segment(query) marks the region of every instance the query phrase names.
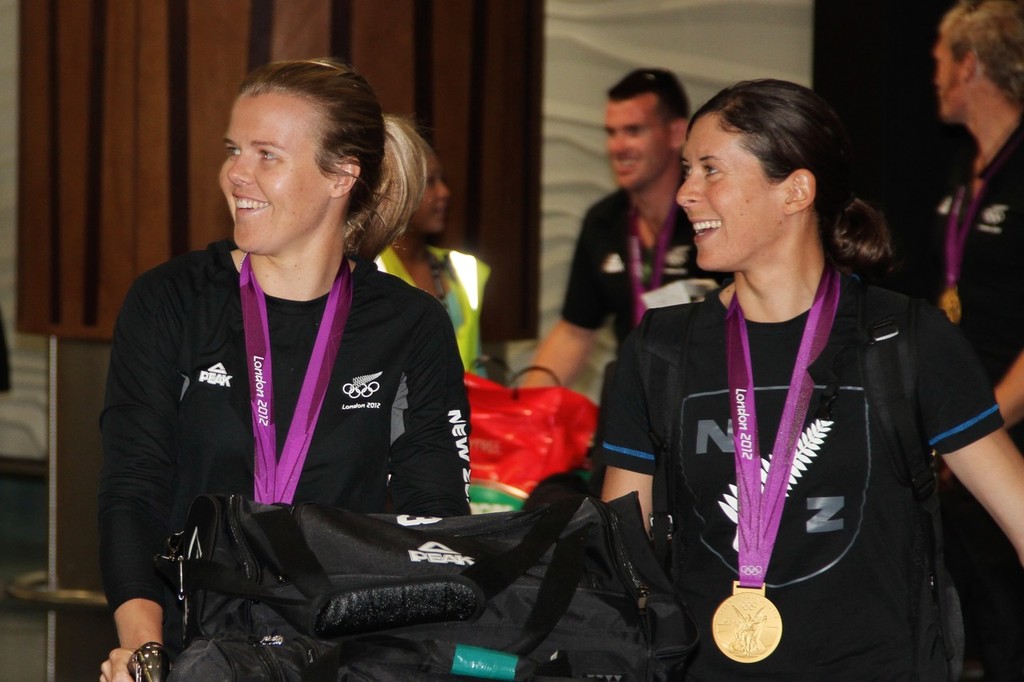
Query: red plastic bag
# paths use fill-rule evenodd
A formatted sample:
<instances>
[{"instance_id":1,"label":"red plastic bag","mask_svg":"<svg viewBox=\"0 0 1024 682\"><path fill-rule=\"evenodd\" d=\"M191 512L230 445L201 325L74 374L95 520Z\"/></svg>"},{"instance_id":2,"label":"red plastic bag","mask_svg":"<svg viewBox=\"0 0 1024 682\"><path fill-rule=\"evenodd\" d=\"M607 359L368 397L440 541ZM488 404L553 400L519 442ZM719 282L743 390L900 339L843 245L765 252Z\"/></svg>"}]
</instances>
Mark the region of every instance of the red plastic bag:
<instances>
[{"instance_id":1,"label":"red plastic bag","mask_svg":"<svg viewBox=\"0 0 1024 682\"><path fill-rule=\"evenodd\" d=\"M474 482L497 482L528 493L542 480L550 475L584 468L587 454L597 422L598 407L585 396L564 387L521 388L508 387L467 372L465 380L470 405L470 438L471 476Z\"/></svg>"}]
</instances>

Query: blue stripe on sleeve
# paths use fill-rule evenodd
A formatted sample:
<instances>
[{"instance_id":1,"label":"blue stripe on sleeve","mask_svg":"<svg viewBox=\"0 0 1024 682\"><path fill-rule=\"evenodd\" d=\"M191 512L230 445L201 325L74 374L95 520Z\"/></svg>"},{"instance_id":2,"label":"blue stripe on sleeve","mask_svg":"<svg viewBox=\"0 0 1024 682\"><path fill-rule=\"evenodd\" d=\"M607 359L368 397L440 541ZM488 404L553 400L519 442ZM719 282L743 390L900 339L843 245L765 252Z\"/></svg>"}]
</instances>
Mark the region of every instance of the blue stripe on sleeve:
<instances>
[{"instance_id":1,"label":"blue stripe on sleeve","mask_svg":"<svg viewBox=\"0 0 1024 682\"><path fill-rule=\"evenodd\" d=\"M969 428L975 424L999 410L998 405L994 405L985 411L953 428L941 433L929 440L929 445L933 446L944 439L959 433Z\"/></svg>"},{"instance_id":2,"label":"blue stripe on sleeve","mask_svg":"<svg viewBox=\"0 0 1024 682\"><path fill-rule=\"evenodd\" d=\"M628 448L621 447L612 445L607 442L603 442L603 447L610 451L619 453L645 460L652 461L656 458L653 454Z\"/></svg>"}]
</instances>

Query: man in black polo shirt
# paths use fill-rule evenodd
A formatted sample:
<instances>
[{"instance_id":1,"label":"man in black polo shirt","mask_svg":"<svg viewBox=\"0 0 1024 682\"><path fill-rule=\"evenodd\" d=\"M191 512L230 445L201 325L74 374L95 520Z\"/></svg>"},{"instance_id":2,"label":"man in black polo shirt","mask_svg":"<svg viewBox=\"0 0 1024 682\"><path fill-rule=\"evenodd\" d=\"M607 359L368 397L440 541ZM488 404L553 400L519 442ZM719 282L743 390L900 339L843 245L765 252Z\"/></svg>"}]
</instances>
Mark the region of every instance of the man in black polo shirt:
<instances>
[{"instance_id":1,"label":"man in black polo shirt","mask_svg":"<svg viewBox=\"0 0 1024 682\"><path fill-rule=\"evenodd\" d=\"M541 342L532 363L550 369L564 386L574 381L593 349L596 335L610 314L614 317L614 331L620 344L648 307L683 302L706 289L708 275L697 268L692 229L684 213L676 206L675 195L682 180L679 151L685 138L689 105L684 89L672 73L659 69L641 69L629 73L608 91L605 125L609 159L618 189L592 206L586 214L575 251L561 318ZM552 380L546 373L531 372L523 385L541 385Z\"/></svg>"}]
</instances>

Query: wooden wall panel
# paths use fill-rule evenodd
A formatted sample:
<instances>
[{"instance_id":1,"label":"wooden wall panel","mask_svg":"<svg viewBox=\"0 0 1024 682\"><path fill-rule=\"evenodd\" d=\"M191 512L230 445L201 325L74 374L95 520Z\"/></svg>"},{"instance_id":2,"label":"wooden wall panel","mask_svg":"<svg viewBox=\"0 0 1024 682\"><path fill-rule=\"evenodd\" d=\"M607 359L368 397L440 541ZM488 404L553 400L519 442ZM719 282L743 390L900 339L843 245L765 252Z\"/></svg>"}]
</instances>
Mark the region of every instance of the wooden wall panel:
<instances>
[{"instance_id":1,"label":"wooden wall panel","mask_svg":"<svg viewBox=\"0 0 1024 682\"><path fill-rule=\"evenodd\" d=\"M535 317L537 308L539 270L538 259L528 257L539 252L539 231L530 227L540 213L540 192L529 180L540 175L540 154L523 154L521 150L539 150L541 142L540 124L541 98L541 26L537 16L530 13L525 4L510 3L502 13L488 14L486 22L488 41L487 59L480 75L484 103L476 118L481 124L474 137L480 138L482 149L479 160L480 196L476 218L479 222L497 217L504 220L496 229L488 229L480 234L480 253L486 258L498 259L502 254L515 254L512 267L498 268L495 274L495 291L519 291L519 296L488 301L482 317L483 336L526 338L536 337ZM523 44L538 46L535 56L523 69L520 65ZM486 173L482 170L490 159L502 159L502 173ZM504 328L504 318L514 321L531 321L514 330ZM521 131L519 135L508 135L509 130Z\"/></svg>"},{"instance_id":2,"label":"wooden wall panel","mask_svg":"<svg viewBox=\"0 0 1024 682\"><path fill-rule=\"evenodd\" d=\"M50 33L50 8L48 3L23 3L20 9L21 52L20 67L19 165L18 238L18 315L20 328L36 331L46 330L53 316L54 280L48 275L53 269L55 247L52 230L56 223L52 213L55 181L50 172L55 143L52 137L52 105L53 90L49 84L53 60ZM26 278L25 272L34 274Z\"/></svg>"},{"instance_id":3,"label":"wooden wall panel","mask_svg":"<svg viewBox=\"0 0 1024 682\"><path fill-rule=\"evenodd\" d=\"M177 198L173 192L169 171L171 157L180 155L180 150L174 151L171 144L170 39L170 21L167 3L159 2L139 2L137 15L139 30L137 45L138 61L136 73L137 109L140 125L134 127L131 137L133 150L145 150L138 155L135 175L138 189L134 193L137 238L133 239L133 267L124 270L145 271L165 261L172 251L167 225L172 200ZM119 301L119 296L112 294L113 301Z\"/></svg>"},{"instance_id":4,"label":"wooden wall panel","mask_svg":"<svg viewBox=\"0 0 1024 682\"><path fill-rule=\"evenodd\" d=\"M453 195L451 222L443 243L477 252L493 267L482 328L487 341L535 336L539 168L540 70L542 0L245 0L146 2L142 0L22 0L21 142L19 198L19 330L55 334L63 338L107 339L128 286L137 275L173 256L231 234L230 218L217 179L224 152L222 142L238 83L250 69L271 59L315 57L334 51L348 59L371 81L386 111L412 115L432 132L443 157Z\"/></svg>"},{"instance_id":5,"label":"wooden wall panel","mask_svg":"<svg viewBox=\"0 0 1024 682\"><path fill-rule=\"evenodd\" d=\"M102 50L105 55L101 77L104 87L99 95L99 120L91 126L99 131L99 154L90 160L89 175L95 179L90 194L97 190L100 199L88 214L84 325L95 327L99 321L116 317L123 293L131 284L135 268L126 268L124 264L134 262L137 193L124 190L134 186L137 168L147 161L139 157L135 133L139 129L135 124L138 107L137 57L134 36L137 24L137 4L132 0L110 0L106 14Z\"/></svg>"},{"instance_id":6,"label":"wooden wall panel","mask_svg":"<svg viewBox=\"0 0 1024 682\"><path fill-rule=\"evenodd\" d=\"M386 111L408 115L414 113L414 82L412 76L416 70L414 46L414 4L423 0L352 0L351 27L352 63L369 81Z\"/></svg>"},{"instance_id":7,"label":"wooden wall panel","mask_svg":"<svg viewBox=\"0 0 1024 682\"><path fill-rule=\"evenodd\" d=\"M478 224L469 224L467 213L469 178L468 172L474 151L466 132L470 130L472 110L472 72L469 66L472 62L473 50L474 0L450 0L434 5L433 78L430 92L432 116L430 120L435 144L444 165L446 180L453 189L449 207L449 222L444 236L446 244L476 252L480 246Z\"/></svg>"},{"instance_id":8,"label":"wooden wall panel","mask_svg":"<svg viewBox=\"0 0 1024 682\"><path fill-rule=\"evenodd\" d=\"M331 5L323 0L291 0L275 4L271 46L271 56L272 60L305 59L331 55L330 39L331 13Z\"/></svg>"},{"instance_id":9,"label":"wooden wall panel","mask_svg":"<svg viewBox=\"0 0 1024 682\"><path fill-rule=\"evenodd\" d=\"M250 16L254 4L247 0L220 0L212 3L207 0L189 0L188 33L188 136L189 140L188 207L187 225L189 249L204 249L210 242L231 236L231 221L222 192L219 187L218 174L225 156L223 140L239 83L250 69L249 62L251 42L257 38L248 31L249 22L240 19ZM265 40L269 42L269 36L260 36Z\"/></svg>"},{"instance_id":10,"label":"wooden wall panel","mask_svg":"<svg viewBox=\"0 0 1024 682\"><path fill-rule=\"evenodd\" d=\"M91 69L96 56L94 46L96 28L93 24L93 3L77 3L69 0L57 3L59 15L56 39L56 77L59 85L56 101L56 141L59 151L53 171L57 182L53 199L57 204L55 214L59 231L57 245L57 271L51 274L58 279L58 314L74 328L83 328L84 307L83 292L86 262L80 255L84 253L86 244L86 217L100 197L89 194L90 170L87 162L91 144L96 143L91 125L94 114L92 107L96 86Z\"/></svg>"},{"instance_id":11,"label":"wooden wall panel","mask_svg":"<svg viewBox=\"0 0 1024 682\"><path fill-rule=\"evenodd\" d=\"M474 55L475 75L473 88L480 92L469 121L480 146L470 162L469 172L479 194L477 201L471 193L466 217L473 224L487 227L479 233L479 253L495 266L489 287L494 296L486 297L482 320L484 338L534 338L538 276L538 230L532 228L539 214L539 191L533 184L540 179L540 154L531 151L539 148L541 50L524 53L524 45L540 44L541 18L538 12L531 12L528 2L487 6L488 12L478 22L487 38L482 55ZM500 173L486 171L488 164L500 159Z\"/></svg>"},{"instance_id":12,"label":"wooden wall panel","mask_svg":"<svg viewBox=\"0 0 1024 682\"><path fill-rule=\"evenodd\" d=\"M382 3L371 0L353 0L353 64L368 77L388 110L412 115L431 132L441 154L452 195L448 226L440 243L475 252L493 267L482 318L482 331L485 342L536 337L539 266L539 197L543 3L539 0L508 2L481 0L423 0ZM392 26L388 33L364 30L364 21L374 26ZM423 33L422 21L429 23L429 35Z\"/></svg>"}]
</instances>

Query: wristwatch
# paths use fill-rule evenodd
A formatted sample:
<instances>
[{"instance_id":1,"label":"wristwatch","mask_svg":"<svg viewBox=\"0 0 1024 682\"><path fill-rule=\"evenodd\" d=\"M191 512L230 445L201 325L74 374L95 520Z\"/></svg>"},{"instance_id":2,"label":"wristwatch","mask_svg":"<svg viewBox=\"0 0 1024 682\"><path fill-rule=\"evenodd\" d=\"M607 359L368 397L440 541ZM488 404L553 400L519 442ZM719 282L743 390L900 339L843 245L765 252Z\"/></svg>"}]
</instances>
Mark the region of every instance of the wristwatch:
<instances>
[{"instance_id":1,"label":"wristwatch","mask_svg":"<svg viewBox=\"0 0 1024 682\"><path fill-rule=\"evenodd\" d=\"M157 642L148 642L140 647L134 652L129 660L129 671L133 673L135 682L167 682L170 670L170 658L161 644Z\"/></svg>"}]
</instances>

